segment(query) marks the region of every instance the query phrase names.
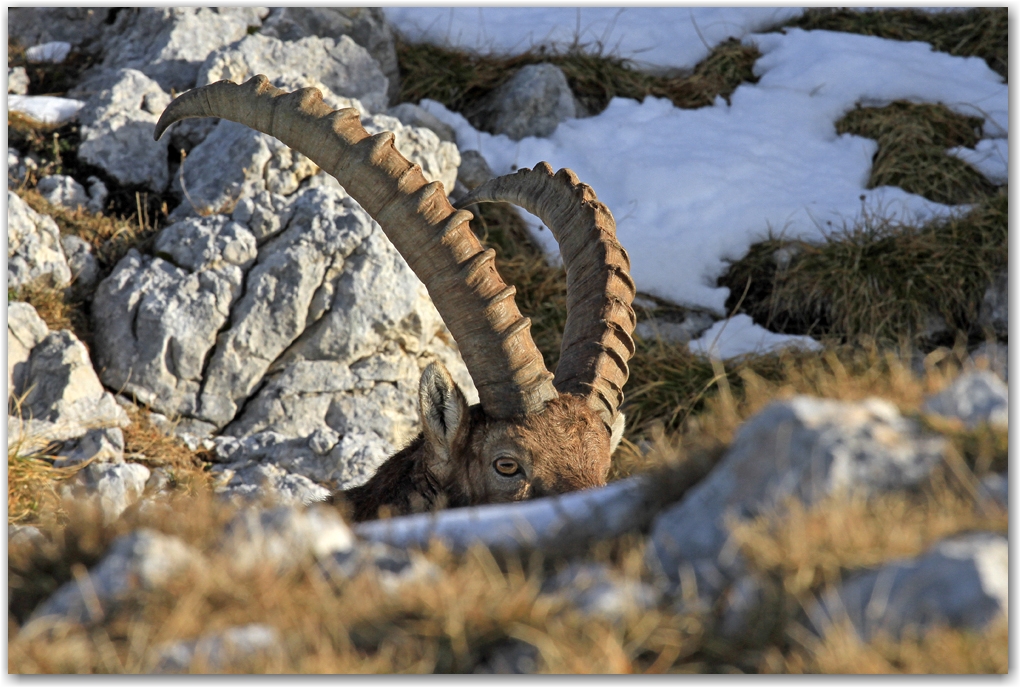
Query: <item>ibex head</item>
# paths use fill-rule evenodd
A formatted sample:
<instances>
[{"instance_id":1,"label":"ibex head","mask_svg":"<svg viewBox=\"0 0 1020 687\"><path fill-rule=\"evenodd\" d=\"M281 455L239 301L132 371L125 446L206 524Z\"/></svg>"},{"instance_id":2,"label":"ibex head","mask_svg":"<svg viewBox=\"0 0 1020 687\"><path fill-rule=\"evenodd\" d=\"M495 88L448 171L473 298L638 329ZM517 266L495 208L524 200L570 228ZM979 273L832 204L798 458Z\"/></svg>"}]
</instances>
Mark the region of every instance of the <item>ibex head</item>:
<instances>
[{"instance_id":1,"label":"ibex head","mask_svg":"<svg viewBox=\"0 0 1020 687\"><path fill-rule=\"evenodd\" d=\"M412 444L386 462L369 483L344 493L359 520L374 517L381 506L393 513L419 512L440 507L522 499L605 484L611 454L623 431L623 415L618 411L633 349L634 314L631 305L635 292L626 252L616 240L613 215L570 170L553 171L546 163L486 182L461 202L460 206L489 201L511 201L541 218L557 239L567 274L567 318L556 375L549 373L530 335L530 320L521 316L514 299L515 287L505 285L494 265L495 251L483 248L469 226L472 213L451 206L440 182L426 182L418 165L410 163L393 146L393 133L367 134L355 109L331 111L314 87L285 94L260 74L241 86L225 80L184 93L166 108L155 128L157 140L172 123L188 117L214 116L239 122L279 139L329 172L377 222L426 287L460 349L479 394L480 404L470 408L443 366L433 363L422 374L418 402L424 432Z\"/></svg>"}]
</instances>

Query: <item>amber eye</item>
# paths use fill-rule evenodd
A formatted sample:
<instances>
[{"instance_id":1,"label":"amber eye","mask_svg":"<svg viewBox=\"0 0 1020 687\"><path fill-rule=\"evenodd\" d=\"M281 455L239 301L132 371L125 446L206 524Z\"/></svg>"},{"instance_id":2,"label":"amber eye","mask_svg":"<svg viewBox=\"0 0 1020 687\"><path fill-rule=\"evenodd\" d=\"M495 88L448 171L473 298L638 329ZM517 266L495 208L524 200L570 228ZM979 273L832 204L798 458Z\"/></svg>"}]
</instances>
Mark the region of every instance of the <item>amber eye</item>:
<instances>
[{"instance_id":1,"label":"amber eye","mask_svg":"<svg viewBox=\"0 0 1020 687\"><path fill-rule=\"evenodd\" d=\"M495 460L494 465L495 469L502 475L507 476L513 476L520 472L520 468L518 462L511 458L502 457Z\"/></svg>"}]
</instances>

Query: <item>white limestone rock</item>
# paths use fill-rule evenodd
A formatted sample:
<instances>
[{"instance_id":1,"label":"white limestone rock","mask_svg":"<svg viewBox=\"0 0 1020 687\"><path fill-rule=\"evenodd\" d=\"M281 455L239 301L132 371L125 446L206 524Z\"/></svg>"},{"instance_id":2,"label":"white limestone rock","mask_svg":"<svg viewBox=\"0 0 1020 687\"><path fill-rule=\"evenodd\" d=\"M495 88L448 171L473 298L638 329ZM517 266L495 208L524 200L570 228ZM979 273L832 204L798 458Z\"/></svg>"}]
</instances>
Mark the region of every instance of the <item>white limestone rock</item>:
<instances>
[{"instance_id":1,"label":"white limestone rock","mask_svg":"<svg viewBox=\"0 0 1020 687\"><path fill-rule=\"evenodd\" d=\"M213 466L212 472L220 480L214 489L215 493L239 503L252 501L261 502L269 502L281 505L301 506L324 501L330 496L330 491L302 475L291 473L270 463L262 464L252 461Z\"/></svg>"},{"instance_id":2,"label":"white limestone rock","mask_svg":"<svg viewBox=\"0 0 1020 687\"><path fill-rule=\"evenodd\" d=\"M441 141L456 143L456 134L453 127L443 122L437 117L423 108L413 103L405 102L389 108L384 114L396 118L403 124L410 127L427 128L437 135Z\"/></svg>"},{"instance_id":3,"label":"white limestone rock","mask_svg":"<svg viewBox=\"0 0 1020 687\"><path fill-rule=\"evenodd\" d=\"M281 637L276 629L264 624L249 624L203 635L199 639L170 643L159 648L156 663L149 672L156 674L240 672L250 672L249 666L264 668L267 661L270 665L280 660L283 654ZM260 661L256 665L251 661Z\"/></svg>"},{"instance_id":4,"label":"white limestone rock","mask_svg":"<svg viewBox=\"0 0 1020 687\"><path fill-rule=\"evenodd\" d=\"M60 622L85 623L100 621L101 617L93 616L94 610L104 614L136 590L151 590L166 584L169 580L201 564L200 554L180 539L147 529L141 529L116 539L102 560L88 572L87 582L91 587L91 599L86 597L81 584L74 580L67 582L33 612L22 631L28 631L29 625L36 628L51 626ZM98 602L99 608L95 609L92 602Z\"/></svg>"},{"instance_id":5,"label":"white limestone rock","mask_svg":"<svg viewBox=\"0 0 1020 687\"><path fill-rule=\"evenodd\" d=\"M87 349L69 330L60 330L49 334L33 348L25 366L24 375L20 375L14 392L21 400L19 410L23 418L41 420L63 427L67 438L80 436L93 427L125 426L129 421L125 412L102 386L92 366Z\"/></svg>"},{"instance_id":6,"label":"white limestone rock","mask_svg":"<svg viewBox=\"0 0 1020 687\"><path fill-rule=\"evenodd\" d=\"M376 7L280 7L272 10L263 23L262 34L286 41L295 41L308 36L338 39L345 34L365 49L378 63L389 83L387 92L390 100L396 98L399 92L399 71L394 32L382 8Z\"/></svg>"},{"instance_id":7,"label":"white limestone rock","mask_svg":"<svg viewBox=\"0 0 1020 687\"><path fill-rule=\"evenodd\" d=\"M117 427L92 429L76 440L65 443L53 465L57 468L71 467L91 460L95 463L124 463L124 438L122 430Z\"/></svg>"},{"instance_id":8,"label":"white limestone rock","mask_svg":"<svg viewBox=\"0 0 1020 687\"><path fill-rule=\"evenodd\" d=\"M329 506L313 506L306 509L287 505L263 509L247 508L238 513L227 525L220 549L237 571L246 572L261 566L265 566L278 572L289 570L308 561L325 559L335 554L351 550L355 544L355 537L336 509Z\"/></svg>"},{"instance_id":9,"label":"white limestone rock","mask_svg":"<svg viewBox=\"0 0 1020 687\"><path fill-rule=\"evenodd\" d=\"M319 170L307 157L295 152L273 137L262 134L235 122L222 120L183 161L183 187L180 177L174 178L171 188L183 201L170 216L171 220L190 216L233 212L241 199L253 198L264 192L280 195L292 194L302 181Z\"/></svg>"},{"instance_id":10,"label":"white limestone rock","mask_svg":"<svg viewBox=\"0 0 1020 687\"><path fill-rule=\"evenodd\" d=\"M26 95L28 91L28 87L30 82L26 71L24 67L16 67L12 68L8 67L8 93L19 95Z\"/></svg>"},{"instance_id":11,"label":"white limestone rock","mask_svg":"<svg viewBox=\"0 0 1020 687\"><path fill-rule=\"evenodd\" d=\"M31 46L54 41L65 41L76 47L86 49L99 49L95 42L103 33L111 8L107 7L39 7L23 6L7 8L8 37L15 40L23 46Z\"/></svg>"},{"instance_id":12,"label":"white limestone rock","mask_svg":"<svg viewBox=\"0 0 1020 687\"><path fill-rule=\"evenodd\" d=\"M262 19L268 14L268 8L248 7L143 7L120 9L112 25L108 26L104 35L104 59L101 66L108 69L130 68L139 70L157 82L163 90L181 92L195 86L199 69L212 52L243 39L251 27L260 27Z\"/></svg>"},{"instance_id":13,"label":"white limestone rock","mask_svg":"<svg viewBox=\"0 0 1020 687\"><path fill-rule=\"evenodd\" d=\"M74 478L61 487L61 494L65 498L91 503L100 510L105 523L112 523L129 507L138 501L144 493L146 483L150 477L150 470L139 463L125 463L93 462L75 474Z\"/></svg>"},{"instance_id":14,"label":"white limestone rock","mask_svg":"<svg viewBox=\"0 0 1020 687\"><path fill-rule=\"evenodd\" d=\"M91 293L97 283L99 272L99 265L92 252L91 246L79 237L71 235L61 237L61 246L66 256L68 265L71 271L74 287L84 293Z\"/></svg>"},{"instance_id":15,"label":"white limestone rock","mask_svg":"<svg viewBox=\"0 0 1020 687\"><path fill-rule=\"evenodd\" d=\"M77 153L83 161L101 168L120 183L127 185L144 185L156 192L163 192L169 180L167 157L168 139L154 140L153 135L156 121L171 97L152 79L142 72L134 69L108 69L94 72L70 91L72 95L88 99L81 113L81 142Z\"/></svg>"},{"instance_id":16,"label":"white limestone rock","mask_svg":"<svg viewBox=\"0 0 1020 687\"><path fill-rule=\"evenodd\" d=\"M854 403L799 396L787 401L776 401L743 423L729 450L713 471L678 503L658 515L653 524L646 561L651 570L658 572L666 590L680 600L688 590L683 580L695 581L700 602L712 608L720 594L745 575L744 559L727 544L729 537L727 518L747 519L781 507L787 498L796 498L807 506L828 495L868 494L907 487L925 478L942 457L946 443L941 437L924 435L916 422L903 418L892 404L876 398ZM741 613L752 613L755 605L748 602ZM731 627L747 624L731 620Z\"/></svg>"},{"instance_id":17,"label":"white limestone rock","mask_svg":"<svg viewBox=\"0 0 1020 687\"><path fill-rule=\"evenodd\" d=\"M197 86L225 79L241 84L257 74L264 74L273 82L281 76L309 85L320 82L336 95L357 99L371 112L386 111L388 80L370 54L346 35L336 39L311 36L287 42L258 32L211 53L198 73Z\"/></svg>"},{"instance_id":18,"label":"white limestone rock","mask_svg":"<svg viewBox=\"0 0 1020 687\"><path fill-rule=\"evenodd\" d=\"M270 224L264 217L280 213L284 204L274 196L290 196L303 184L339 186L333 179L317 179L318 167L303 155L292 150L274 138L233 122L221 121L202 142L194 147L183 162L183 183L175 176L170 189L183 200L170 216L171 220L212 213L252 213L257 205L273 207L263 214L262 224ZM393 117L378 115L362 119L368 133L394 131L396 148L412 162L420 166L427 181L441 181L448 192L454 188L461 155L454 144L442 141L429 129L406 127ZM272 203L268 202L264 193L271 193ZM258 238L264 236L252 227ZM266 234L274 232L275 228L266 230Z\"/></svg>"},{"instance_id":19,"label":"white limestone rock","mask_svg":"<svg viewBox=\"0 0 1020 687\"><path fill-rule=\"evenodd\" d=\"M35 189L51 204L74 210L84 207L88 204L89 199L84 187L71 177L64 175L49 175L40 179Z\"/></svg>"},{"instance_id":20,"label":"white limestone rock","mask_svg":"<svg viewBox=\"0 0 1020 687\"><path fill-rule=\"evenodd\" d=\"M504 134L516 141L529 136L546 137L552 134L560 122L577 116L575 101L566 78L561 69L550 62L523 66L504 84L491 93L480 107L480 116L483 121L483 128L497 134Z\"/></svg>"},{"instance_id":21,"label":"white limestone rock","mask_svg":"<svg viewBox=\"0 0 1020 687\"><path fill-rule=\"evenodd\" d=\"M27 365L31 351L38 344L50 333L46 324L38 315L34 307L25 302L9 302L7 309L8 330L7 341L8 391L8 402L14 396L16 388L26 388L24 381L27 370Z\"/></svg>"},{"instance_id":22,"label":"white limestone rock","mask_svg":"<svg viewBox=\"0 0 1020 687\"><path fill-rule=\"evenodd\" d=\"M71 272L61 247L59 229L52 218L38 213L30 207L15 193L8 190L8 288L18 288L39 279L48 279L55 287L65 287L71 280Z\"/></svg>"},{"instance_id":23,"label":"white limestone rock","mask_svg":"<svg viewBox=\"0 0 1020 687\"><path fill-rule=\"evenodd\" d=\"M987 370L970 370L962 373L945 389L925 402L924 411L931 413L960 420L965 427L973 428L985 423L1002 428L1008 428L1008 388L1004 382L992 372Z\"/></svg>"},{"instance_id":24,"label":"white limestone rock","mask_svg":"<svg viewBox=\"0 0 1020 687\"><path fill-rule=\"evenodd\" d=\"M828 593L807 612L817 632L824 633L832 623L847 619L865 642L881 632L898 639L908 632L918 634L938 626L980 631L1008 611L1008 541L1004 535L977 531L943 540L917 558L892 561L875 570L854 574Z\"/></svg>"},{"instance_id":25,"label":"white limestone rock","mask_svg":"<svg viewBox=\"0 0 1020 687\"><path fill-rule=\"evenodd\" d=\"M132 248L110 275L97 287L92 306L93 319L96 324L95 350L97 366L104 382L160 412L202 417L198 405L206 360L215 345L217 336L228 320L231 306L242 292L243 269L223 255L216 255L212 267L192 271L159 257L143 256ZM176 223L165 230L181 236L191 229L215 235L225 231L238 234L247 231L222 216ZM251 259L247 254L231 256L246 265Z\"/></svg>"}]
</instances>

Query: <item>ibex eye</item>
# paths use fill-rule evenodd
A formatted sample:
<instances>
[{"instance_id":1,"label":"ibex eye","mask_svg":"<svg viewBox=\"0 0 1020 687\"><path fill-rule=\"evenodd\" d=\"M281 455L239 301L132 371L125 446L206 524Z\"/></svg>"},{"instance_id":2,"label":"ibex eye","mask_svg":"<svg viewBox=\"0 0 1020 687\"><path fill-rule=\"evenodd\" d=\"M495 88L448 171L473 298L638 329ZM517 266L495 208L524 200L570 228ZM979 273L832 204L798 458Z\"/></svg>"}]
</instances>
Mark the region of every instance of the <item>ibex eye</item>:
<instances>
[{"instance_id":1,"label":"ibex eye","mask_svg":"<svg viewBox=\"0 0 1020 687\"><path fill-rule=\"evenodd\" d=\"M519 464L516 460L508 458L499 458L494 463L495 470L505 476L512 476L517 474L520 470Z\"/></svg>"}]
</instances>

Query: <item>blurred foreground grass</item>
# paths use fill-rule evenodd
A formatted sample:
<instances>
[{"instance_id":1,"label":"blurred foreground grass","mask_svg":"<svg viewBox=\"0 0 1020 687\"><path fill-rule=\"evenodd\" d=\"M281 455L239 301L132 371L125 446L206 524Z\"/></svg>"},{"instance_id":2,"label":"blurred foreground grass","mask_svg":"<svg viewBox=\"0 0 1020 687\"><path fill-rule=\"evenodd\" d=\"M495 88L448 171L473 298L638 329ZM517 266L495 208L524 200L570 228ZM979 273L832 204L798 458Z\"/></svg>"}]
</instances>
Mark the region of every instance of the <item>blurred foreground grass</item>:
<instances>
[{"instance_id":1,"label":"blurred foreground grass","mask_svg":"<svg viewBox=\"0 0 1020 687\"><path fill-rule=\"evenodd\" d=\"M639 339L626 392L627 434L613 461L612 480L648 470L668 471L688 460L721 456L741 422L774 400L802 393L850 401L878 395L950 439L950 463L914 493L891 494L865 502L833 499L808 509L794 505L734 528L735 539L755 570L769 582L770 603L739 646L710 635L705 618L664 609L629 614L617 624L580 616L563 604L538 595L542 582L564 564L556 560L495 561L485 549L456 557L436 547L424 554L443 574L393 591L370 573L337 586L308 561L285 575L267 568L233 575L215 540L234 509L213 496L200 456L161 432L139 411L125 432L127 453L144 454L150 467L165 466L175 486L168 511L129 510L117 523L103 524L95 511L59 500L59 484L74 471L56 471L46 450L8 449L8 523L35 523L47 536L46 544L14 543L8 552L9 672L140 672L152 668L160 644L256 621L274 626L285 639L279 655L237 668L253 672L471 672L509 640L537 646L540 671L575 673L805 672L1004 673L1008 668L1008 628L1005 621L979 634L941 629L923 636L862 642L849 630L813 640L799 625L796 610L852 571L918 552L940 538L972 529L1007 532L1006 514L973 509L974 479L1007 468L1008 434L988 427L968 431L921 415L922 398L941 389L959 372L983 288L1006 263L1008 195L944 152L946 147L974 144L980 123L935 106L899 104L851 111L837 126L840 132L866 136L879 142L870 185L894 184L941 202L975 204L961 218L919 226L894 226L881 220L835 232L822 244L793 243L773 235L757 245L722 278L746 311L775 330L813 334L828 344L824 353L787 352L712 363L668 342ZM479 58L419 45L399 44L403 100L434 99L467 113L523 64L550 60L563 68L579 100L595 114L613 97L666 97L680 107L702 107L753 78L756 51L728 40L686 76L652 77L610 57L532 53L512 58ZM98 561L114 537L144 526L181 537L202 552L206 564L157 591L137 591L97 624L26 635L21 626L38 603ZM980 56L1006 77L1006 8L978 8L962 13L929 14L911 10L856 12L816 8L788 26L848 31L904 40L925 40L952 54ZM565 315L565 275L548 264L516 213L498 205L483 205L476 211L475 231L497 250L498 271L517 288L517 299L550 369L555 368ZM145 248L174 201L114 187L104 216L55 209L33 190L31 181L17 191L31 207L54 217L63 233L78 235L91 245L105 274L130 247ZM80 174L72 129L50 131L8 116L12 144L39 154L47 171ZM44 284L7 294L33 303L50 326L71 328L89 344L87 303ZM644 580L641 538L629 535L590 552L627 579ZM932 311L960 332L947 346L918 352L913 336ZM68 85L68 73L52 73L32 81L58 91ZM793 257L782 271L776 268L775 252L785 247Z\"/></svg>"}]
</instances>

